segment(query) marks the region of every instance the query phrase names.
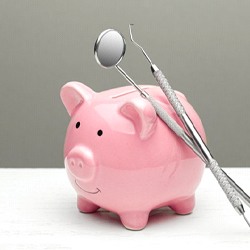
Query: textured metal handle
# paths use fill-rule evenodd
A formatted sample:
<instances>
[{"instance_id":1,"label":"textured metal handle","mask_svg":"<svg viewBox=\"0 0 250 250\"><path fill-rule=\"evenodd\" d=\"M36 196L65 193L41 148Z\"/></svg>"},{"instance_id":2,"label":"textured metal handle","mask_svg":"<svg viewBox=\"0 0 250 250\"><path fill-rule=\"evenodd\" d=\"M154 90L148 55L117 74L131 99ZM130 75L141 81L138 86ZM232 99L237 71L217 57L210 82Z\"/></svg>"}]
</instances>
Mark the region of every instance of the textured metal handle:
<instances>
[{"instance_id":1,"label":"textured metal handle","mask_svg":"<svg viewBox=\"0 0 250 250\"><path fill-rule=\"evenodd\" d=\"M227 177L220 167L219 166L216 160L214 160L206 165L211 169L211 171L214 175L222 189L226 195L228 199L237 212L241 214L242 204L235 190L229 182Z\"/></svg>"},{"instance_id":2,"label":"textured metal handle","mask_svg":"<svg viewBox=\"0 0 250 250\"><path fill-rule=\"evenodd\" d=\"M164 122L177 136L181 137L186 144L193 150L195 154L199 156L203 162L206 162L199 150L196 147L193 140L175 120L170 116L156 100L147 93L143 93L142 96L148 100L154 108L157 114Z\"/></svg>"},{"instance_id":3,"label":"textured metal handle","mask_svg":"<svg viewBox=\"0 0 250 250\"><path fill-rule=\"evenodd\" d=\"M216 160L212 156L206 146L201 139L201 142L197 144L197 139L201 138L199 133L193 134L191 128L192 128L186 121L186 120L182 118L187 116L185 110L183 106L176 95L174 91L171 87L163 73L159 70L157 70L152 72L162 90L167 97L169 101L178 115L183 121L188 130L192 134L195 143L198 148L203 149L202 144L207 149L205 154L202 150L202 154L208 162L207 166L209 167L230 202L237 212L241 214L244 213L243 205L238 197L238 195L234 188L229 181L227 176L219 166Z\"/></svg>"},{"instance_id":4,"label":"textured metal handle","mask_svg":"<svg viewBox=\"0 0 250 250\"><path fill-rule=\"evenodd\" d=\"M240 186L238 186L236 182L232 179L231 178L224 170L222 170L224 174L225 174L228 179L229 182L233 187L240 197L249 208L250 206L250 196L245 192L244 191Z\"/></svg>"},{"instance_id":5,"label":"textured metal handle","mask_svg":"<svg viewBox=\"0 0 250 250\"><path fill-rule=\"evenodd\" d=\"M153 74L156 80L164 93L167 97L169 101L175 110L178 115L179 116L180 116L185 113L184 107L183 106L178 99L175 92L174 91L171 87L161 70L156 70L158 71L154 71Z\"/></svg>"},{"instance_id":6,"label":"textured metal handle","mask_svg":"<svg viewBox=\"0 0 250 250\"><path fill-rule=\"evenodd\" d=\"M175 120L168 115L168 114L158 102L153 98L149 95L147 96L147 100L151 103L155 110L158 116L166 123L168 127L172 130L180 137L182 137L184 130L179 126Z\"/></svg>"}]
</instances>

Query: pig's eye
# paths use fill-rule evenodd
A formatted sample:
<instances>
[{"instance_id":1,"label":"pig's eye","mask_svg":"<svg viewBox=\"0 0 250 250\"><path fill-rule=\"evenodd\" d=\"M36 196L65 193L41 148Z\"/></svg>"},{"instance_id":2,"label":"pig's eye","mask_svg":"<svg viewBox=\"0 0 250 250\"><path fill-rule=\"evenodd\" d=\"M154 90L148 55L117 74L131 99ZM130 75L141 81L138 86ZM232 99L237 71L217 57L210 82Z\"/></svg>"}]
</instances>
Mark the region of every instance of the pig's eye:
<instances>
[{"instance_id":1,"label":"pig's eye","mask_svg":"<svg viewBox=\"0 0 250 250\"><path fill-rule=\"evenodd\" d=\"M102 130L98 130L97 134L98 136L102 136L103 132Z\"/></svg>"},{"instance_id":2,"label":"pig's eye","mask_svg":"<svg viewBox=\"0 0 250 250\"><path fill-rule=\"evenodd\" d=\"M77 122L76 125L77 130L80 126L80 122Z\"/></svg>"}]
</instances>

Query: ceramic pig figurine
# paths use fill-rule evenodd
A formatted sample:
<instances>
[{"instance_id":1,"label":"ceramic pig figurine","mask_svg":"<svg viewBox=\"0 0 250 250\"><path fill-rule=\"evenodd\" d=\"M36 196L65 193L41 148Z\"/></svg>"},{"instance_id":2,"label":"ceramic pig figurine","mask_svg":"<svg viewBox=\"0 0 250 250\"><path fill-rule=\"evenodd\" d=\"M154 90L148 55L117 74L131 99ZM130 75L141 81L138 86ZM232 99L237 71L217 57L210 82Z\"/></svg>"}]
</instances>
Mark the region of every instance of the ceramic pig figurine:
<instances>
[{"instance_id":1,"label":"ceramic pig figurine","mask_svg":"<svg viewBox=\"0 0 250 250\"><path fill-rule=\"evenodd\" d=\"M61 88L61 98L71 118L67 131L64 150L65 166L71 183L77 193L77 205L80 212L91 213L101 208L117 213L120 217L123 224L127 229L140 230L146 226L150 211L167 205L178 214L190 214L195 206L195 191L201 179L205 165L185 144L182 140L175 135L156 114L155 110L148 101L141 97L139 93L131 86L117 88L97 93L84 84L77 82L69 82ZM160 88L155 86L140 86L158 100L169 114L181 125L179 119ZM205 141L205 133L201 122L198 116L183 94L176 91L176 93L196 127Z\"/></svg>"}]
</instances>

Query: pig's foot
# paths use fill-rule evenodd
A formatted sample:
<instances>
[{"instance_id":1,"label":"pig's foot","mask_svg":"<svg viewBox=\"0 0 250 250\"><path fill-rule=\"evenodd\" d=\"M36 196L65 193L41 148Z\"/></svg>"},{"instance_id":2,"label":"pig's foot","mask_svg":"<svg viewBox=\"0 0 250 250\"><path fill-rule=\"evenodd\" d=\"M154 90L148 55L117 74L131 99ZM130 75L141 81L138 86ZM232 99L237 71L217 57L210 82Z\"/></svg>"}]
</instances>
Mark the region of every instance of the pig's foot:
<instances>
[{"instance_id":1,"label":"pig's foot","mask_svg":"<svg viewBox=\"0 0 250 250\"><path fill-rule=\"evenodd\" d=\"M176 201L176 203L170 205L169 207L173 210L178 214L179 214L183 215L192 213L193 210L195 205L195 197L194 195L186 199L178 201Z\"/></svg>"},{"instance_id":2,"label":"pig's foot","mask_svg":"<svg viewBox=\"0 0 250 250\"><path fill-rule=\"evenodd\" d=\"M80 212L87 213L91 213L96 212L99 208L99 207L90 201L80 196L77 196L77 206Z\"/></svg>"},{"instance_id":3,"label":"pig's foot","mask_svg":"<svg viewBox=\"0 0 250 250\"><path fill-rule=\"evenodd\" d=\"M147 224L149 215L149 212L141 211L135 211L133 212L127 212L120 214L120 216L122 223L127 229L134 230L140 230L144 228Z\"/></svg>"}]
</instances>

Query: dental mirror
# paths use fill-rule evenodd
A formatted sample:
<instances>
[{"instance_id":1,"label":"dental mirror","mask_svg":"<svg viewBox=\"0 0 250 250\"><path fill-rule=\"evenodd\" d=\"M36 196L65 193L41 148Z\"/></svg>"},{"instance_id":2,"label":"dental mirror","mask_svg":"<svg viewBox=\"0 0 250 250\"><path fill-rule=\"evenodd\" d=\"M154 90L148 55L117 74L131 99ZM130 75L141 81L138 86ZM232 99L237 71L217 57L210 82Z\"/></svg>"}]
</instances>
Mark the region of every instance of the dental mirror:
<instances>
[{"instance_id":1,"label":"dental mirror","mask_svg":"<svg viewBox=\"0 0 250 250\"><path fill-rule=\"evenodd\" d=\"M125 41L123 37L118 31L111 29L107 29L101 33L96 41L94 48L94 52L96 60L98 64L105 68L110 68L116 66L122 59L125 53L126 49L126 45Z\"/></svg>"},{"instance_id":2,"label":"dental mirror","mask_svg":"<svg viewBox=\"0 0 250 250\"><path fill-rule=\"evenodd\" d=\"M94 46L94 52L95 58L98 64L104 68L110 68L114 67L124 76L127 81L131 84L144 96L146 95L145 91L144 91L134 82L132 78L129 77L123 69L118 66L118 64L122 59L125 53L126 49L126 45L125 40L121 33L113 29L107 29L100 34L97 39Z\"/></svg>"}]
</instances>

